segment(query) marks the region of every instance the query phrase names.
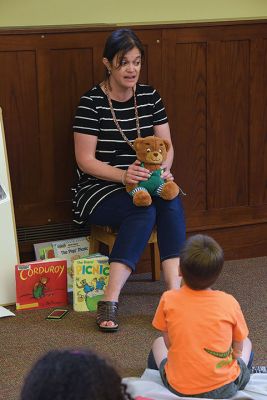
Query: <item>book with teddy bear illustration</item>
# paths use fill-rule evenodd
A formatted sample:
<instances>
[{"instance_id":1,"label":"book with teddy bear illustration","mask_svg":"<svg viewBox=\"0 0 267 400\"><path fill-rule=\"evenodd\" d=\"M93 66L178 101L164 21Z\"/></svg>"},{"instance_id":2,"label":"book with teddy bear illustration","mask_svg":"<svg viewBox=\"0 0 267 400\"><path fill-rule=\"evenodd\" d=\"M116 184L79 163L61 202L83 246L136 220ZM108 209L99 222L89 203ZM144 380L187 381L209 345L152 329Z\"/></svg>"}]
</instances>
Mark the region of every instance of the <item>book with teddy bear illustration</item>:
<instances>
[{"instance_id":1,"label":"book with teddy bear illustration","mask_svg":"<svg viewBox=\"0 0 267 400\"><path fill-rule=\"evenodd\" d=\"M59 258L50 259L17 264L15 267L16 293L16 310L22 310L37 309L64 306L67 304L67 261Z\"/></svg>"},{"instance_id":2,"label":"book with teddy bear illustration","mask_svg":"<svg viewBox=\"0 0 267 400\"><path fill-rule=\"evenodd\" d=\"M98 301L102 299L106 285L107 285L109 276L109 268L108 257L97 253L88 257L75 260L73 263L73 307L75 311L96 311Z\"/></svg>"}]
</instances>

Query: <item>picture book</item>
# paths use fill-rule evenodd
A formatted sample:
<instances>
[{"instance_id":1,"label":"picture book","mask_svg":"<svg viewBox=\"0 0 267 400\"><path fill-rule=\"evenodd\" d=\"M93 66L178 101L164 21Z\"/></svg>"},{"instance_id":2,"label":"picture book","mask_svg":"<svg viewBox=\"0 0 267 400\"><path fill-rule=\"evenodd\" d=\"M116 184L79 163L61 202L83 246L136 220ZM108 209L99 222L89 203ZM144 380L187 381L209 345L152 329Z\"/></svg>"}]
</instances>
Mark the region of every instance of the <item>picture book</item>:
<instances>
[{"instance_id":1,"label":"picture book","mask_svg":"<svg viewBox=\"0 0 267 400\"><path fill-rule=\"evenodd\" d=\"M16 295L16 310L22 310L37 309L63 306L67 304L67 261L57 258L17 264L15 267Z\"/></svg>"},{"instance_id":2,"label":"picture book","mask_svg":"<svg viewBox=\"0 0 267 400\"><path fill-rule=\"evenodd\" d=\"M67 260L67 285L68 291L73 291L73 269L72 271L73 261L75 260L89 255L89 237L77 237L79 238L65 239L66 240L53 241L52 244L53 250L54 248L55 257L62 258Z\"/></svg>"},{"instance_id":3,"label":"picture book","mask_svg":"<svg viewBox=\"0 0 267 400\"><path fill-rule=\"evenodd\" d=\"M40 243L34 244L34 248L36 260L41 260L48 259L56 257L55 256L54 250L51 242L44 242Z\"/></svg>"},{"instance_id":4,"label":"picture book","mask_svg":"<svg viewBox=\"0 0 267 400\"><path fill-rule=\"evenodd\" d=\"M109 268L108 257L98 254L94 254L86 258L78 259L73 262L73 307L75 311L96 311L98 301L102 299L106 285L107 285L109 276Z\"/></svg>"}]
</instances>

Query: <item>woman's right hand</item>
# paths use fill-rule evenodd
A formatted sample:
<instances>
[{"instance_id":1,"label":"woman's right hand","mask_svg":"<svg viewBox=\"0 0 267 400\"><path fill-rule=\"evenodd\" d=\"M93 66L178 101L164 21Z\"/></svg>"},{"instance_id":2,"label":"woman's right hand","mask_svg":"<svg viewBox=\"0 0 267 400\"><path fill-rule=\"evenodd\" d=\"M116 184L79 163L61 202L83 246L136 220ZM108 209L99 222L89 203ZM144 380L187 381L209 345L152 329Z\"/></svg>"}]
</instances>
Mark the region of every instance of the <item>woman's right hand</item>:
<instances>
[{"instance_id":1,"label":"woman's right hand","mask_svg":"<svg viewBox=\"0 0 267 400\"><path fill-rule=\"evenodd\" d=\"M141 167L141 162L138 160L137 160L132 164L130 165L126 171L124 180L125 182L125 184L136 184L140 182L141 181L146 181L150 176L150 171L145 168Z\"/></svg>"}]
</instances>

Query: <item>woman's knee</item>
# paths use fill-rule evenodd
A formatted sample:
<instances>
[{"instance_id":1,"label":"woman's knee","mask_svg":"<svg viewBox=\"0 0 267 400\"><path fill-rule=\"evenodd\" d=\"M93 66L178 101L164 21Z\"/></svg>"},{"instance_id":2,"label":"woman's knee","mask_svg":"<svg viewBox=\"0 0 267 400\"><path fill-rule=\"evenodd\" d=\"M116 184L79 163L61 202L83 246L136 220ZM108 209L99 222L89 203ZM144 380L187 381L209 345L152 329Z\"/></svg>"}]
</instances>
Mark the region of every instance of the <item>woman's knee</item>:
<instances>
[{"instance_id":1,"label":"woman's knee","mask_svg":"<svg viewBox=\"0 0 267 400\"><path fill-rule=\"evenodd\" d=\"M140 207L134 206L134 207L128 215L122 222L122 224L124 223L129 224L130 222L130 227L134 226L139 228L140 229L144 229L145 227L150 228L152 229L156 222L156 209L154 205L150 205L152 206L144 207Z\"/></svg>"},{"instance_id":2,"label":"woman's knee","mask_svg":"<svg viewBox=\"0 0 267 400\"><path fill-rule=\"evenodd\" d=\"M144 219L144 220L149 221L153 221L154 225L156 221L156 209L154 205L153 204L150 206L146 207L142 207L141 214Z\"/></svg>"},{"instance_id":3,"label":"woman's knee","mask_svg":"<svg viewBox=\"0 0 267 400\"><path fill-rule=\"evenodd\" d=\"M179 195L177 197L170 201L159 198L155 198L155 203L156 211L158 215L164 214L171 215L184 215L184 210L182 201Z\"/></svg>"},{"instance_id":4,"label":"woman's knee","mask_svg":"<svg viewBox=\"0 0 267 400\"><path fill-rule=\"evenodd\" d=\"M184 209L182 201L180 197L181 196L177 196L176 198L170 201L166 208L167 210L168 211L172 213L176 213L176 215L184 217Z\"/></svg>"}]
</instances>

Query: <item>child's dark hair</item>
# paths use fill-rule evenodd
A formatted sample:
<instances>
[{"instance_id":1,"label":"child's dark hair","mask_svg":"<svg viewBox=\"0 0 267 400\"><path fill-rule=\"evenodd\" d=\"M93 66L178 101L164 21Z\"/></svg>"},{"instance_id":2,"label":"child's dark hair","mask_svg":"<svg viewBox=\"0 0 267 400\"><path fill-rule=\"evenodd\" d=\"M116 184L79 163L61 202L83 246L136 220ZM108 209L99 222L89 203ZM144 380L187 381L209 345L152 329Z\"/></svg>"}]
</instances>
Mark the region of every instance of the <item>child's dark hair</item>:
<instances>
[{"instance_id":1,"label":"child's dark hair","mask_svg":"<svg viewBox=\"0 0 267 400\"><path fill-rule=\"evenodd\" d=\"M137 36L131 29L127 29L123 28L124 29L119 29L112 32L110 36L107 38L103 53L103 57L107 58L110 64L117 53L119 56L119 66L121 66L122 61L126 53L136 47L138 48L141 54L141 59L145 58L144 57L144 48L140 40Z\"/></svg>"},{"instance_id":2,"label":"child's dark hair","mask_svg":"<svg viewBox=\"0 0 267 400\"><path fill-rule=\"evenodd\" d=\"M187 286L195 290L202 290L211 286L217 279L223 267L224 259L223 250L217 242L209 236L199 234L190 237L185 243L180 254L180 268L182 276Z\"/></svg>"},{"instance_id":3,"label":"child's dark hair","mask_svg":"<svg viewBox=\"0 0 267 400\"><path fill-rule=\"evenodd\" d=\"M127 394L125 386L121 382L121 377L113 367L103 358L92 351L84 350L52 350L39 359L32 368L25 379L21 393L20 400L104 400L120 400L133 399Z\"/></svg>"}]
</instances>

